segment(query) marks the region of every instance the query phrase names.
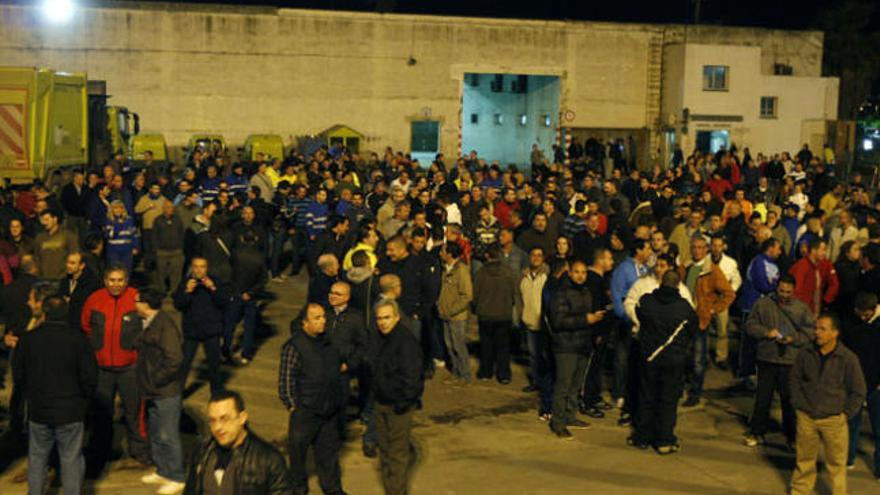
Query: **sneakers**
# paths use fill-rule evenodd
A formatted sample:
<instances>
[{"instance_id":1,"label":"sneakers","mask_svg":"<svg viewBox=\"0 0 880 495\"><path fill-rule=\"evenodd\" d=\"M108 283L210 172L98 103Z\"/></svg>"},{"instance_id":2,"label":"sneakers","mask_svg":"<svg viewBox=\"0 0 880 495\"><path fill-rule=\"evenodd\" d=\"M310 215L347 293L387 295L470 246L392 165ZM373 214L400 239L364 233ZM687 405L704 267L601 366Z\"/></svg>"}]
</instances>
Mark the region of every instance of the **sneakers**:
<instances>
[{"instance_id":1,"label":"sneakers","mask_svg":"<svg viewBox=\"0 0 880 495\"><path fill-rule=\"evenodd\" d=\"M765 443L764 435L758 435L746 434L743 439L743 444L749 447L756 447Z\"/></svg>"},{"instance_id":2,"label":"sneakers","mask_svg":"<svg viewBox=\"0 0 880 495\"><path fill-rule=\"evenodd\" d=\"M682 403L682 407L687 408L692 408L698 406L700 403L700 397L698 396L692 395L688 395L688 398Z\"/></svg>"},{"instance_id":3,"label":"sneakers","mask_svg":"<svg viewBox=\"0 0 880 495\"><path fill-rule=\"evenodd\" d=\"M368 443L364 443L362 448L364 456L368 458L376 458L378 454L378 450L376 445Z\"/></svg>"},{"instance_id":4,"label":"sneakers","mask_svg":"<svg viewBox=\"0 0 880 495\"><path fill-rule=\"evenodd\" d=\"M156 471L148 474L141 477L141 482L145 484L166 484L172 481L160 475Z\"/></svg>"},{"instance_id":5,"label":"sneakers","mask_svg":"<svg viewBox=\"0 0 880 495\"><path fill-rule=\"evenodd\" d=\"M617 409L622 409L624 405L624 398L621 397L621 398L616 399L614 405Z\"/></svg>"},{"instance_id":6,"label":"sneakers","mask_svg":"<svg viewBox=\"0 0 880 495\"><path fill-rule=\"evenodd\" d=\"M645 450L650 446L649 443L638 440L634 435L627 437L626 441L627 445L643 450Z\"/></svg>"},{"instance_id":7,"label":"sneakers","mask_svg":"<svg viewBox=\"0 0 880 495\"><path fill-rule=\"evenodd\" d=\"M547 412L543 412L538 414L539 421L548 422L552 419L552 417L551 413Z\"/></svg>"},{"instance_id":8,"label":"sneakers","mask_svg":"<svg viewBox=\"0 0 880 495\"><path fill-rule=\"evenodd\" d=\"M588 423L579 419L574 419L567 423L567 428L578 429L587 429L592 426Z\"/></svg>"},{"instance_id":9,"label":"sneakers","mask_svg":"<svg viewBox=\"0 0 880 495\"><path fill-rule=\"evenodd\" d=\"M618 426L625 427L632 425L632 418L631 414L624 412L622 412L617 422Z\"/></svg>"},{"instance_id":10,"label":"sneakers","mask_svg":"<svg viewBox=\"0 0 880 495\"><path fill-rule=\"evenodd\" d=\"M156 493L159 495L175 495L182 492L185 488L185 484L181 482L169 481L161 486Z\"/></svg>"},{"instance_id":11,"label":"sneakers","mask_svg":"<svg viewBox=\"0 0 880 495\"><path fill-rule=\"evenodd\" d=\"M552 431L559 439L566 440L573 440L575 436L566 428L565 427L558 429Z\"/></svg>"},{"instance_id":12,"label":"sneakers","mask_svg":"<svg viewBox=\"0 0 880 495\"><path fill-rule=\"evenodd\" d=\"M605 413L601 409L595 405L587 406L582 407L580 412L585 415L591 418L596 419L600 419L605 417Z\"/></svg>"},{"instance_id":13,"label":"sneakers","mask_svg":"<svg viewBox=\"0 0 880 495\"><path fill-rule=\"evenodd\" d=\"M662 455L667 455L677 453L680 449L680 444L675 443L677 444L661 445L655 446L655 450L657 454Z\"/></svg>"},{"instance_id":14,"label":"sneakers","mask_svg":"<svg viewBox=\"0 0 880 495\"><path fill-rule=\"evenodd\" d=\"M435 368L445 368L446 366L446 362L440 359L434 358L433 360Z\"/></svg>"}]
</instances>

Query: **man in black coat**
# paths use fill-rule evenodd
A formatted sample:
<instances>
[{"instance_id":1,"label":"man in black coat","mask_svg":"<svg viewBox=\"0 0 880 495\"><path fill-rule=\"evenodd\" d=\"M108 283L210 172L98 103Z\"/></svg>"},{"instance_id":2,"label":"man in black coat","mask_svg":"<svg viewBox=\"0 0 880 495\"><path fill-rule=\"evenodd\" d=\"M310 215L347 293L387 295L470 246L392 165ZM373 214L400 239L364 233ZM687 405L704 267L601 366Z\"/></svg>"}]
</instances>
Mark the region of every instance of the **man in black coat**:
<instances>
[{"instance_id":1,"label":"man in black coat","mask_svg":"<svg viewBox=\"0 0 880 495\"><path fill-rule=\"evenodd\" d=\"M212 395L207 409L207 415L212 437L194 450L189 466L183 495L231 494L240 495L289 495L294 492L284 457L270 444L249 430L247 424L249 416L242 398L237 392L225 390Z\"/></svg>"},{"instance_id":2,"label":"man in black coat","mask_svg":"<svg viewBox=\"0 0 880 495\"><path fill-rule=\"evenodd\" d=\"M58 293L66 302L68 306L68 322L72 328L79 329L80 321L83 307L87 298L95 291L103 287L102 283L93 272L91 268L87 266L81 252L75 252L67 255L66 268L66 277L61 280Z\"/></svg>"},{"instance_id":3,"label":"man in black coat","mask_svg":"<svg viewBox=\"0 0 880 495\"><path fill-rule=\"evenodd\" d=\"M410 438L413 412L419 406L424 386L422 371L423 367L421 349L419 343L410 331L400 325L400 309L396 302L385 299L376 304L374 309L377 327L381 336L379 346L370 361L372 381L372 391L375 398L375 421L378 441L383 485L387 494L407 494L409 464L413 449Z\"/></svg>"},{"instance_id":4,"label":"man in black coat","mask_svg":"<svg viewBox=\"0 0 880 495\"><path fill-rule=\"evenodd\" d=\"M694 310L679 293L680 276L676 270L670 270L664 274L659 288L641 298L636 309L637 319L641 322L639 334L641 349L639 372L639 406L636 412L634 433L627 441L631 445L641 449L652 445L659 454L670 454L678 451L679 443L674 434L677 405L684 383L684 376L689 354L689 348L698 329L698 318Z\"/></svg>"},{"instance_id":5,"label":"man in black coat","mask_svg":"<svg viewBox=\"0 0 880 495\"><path fill-rule=\"evenodd\" d=\"M351 288L347 282L336 282L331 287L328 298L326 334L331 343L338 351L342 360L343 379L342 390L344 405L348 404L350 393L350 381L352 377L357 375L362 365L366 348L366 328L364 324L364 318L360 311L350 306Z\"/></svg>"},{"instance_id":6,"label":"man in black coat","mask_svg":"<svg viewBox=\"0 0 880 495\"><path fill-rule=\"evenodd\" d=\"M308 257L310 274L317 272L317 261L320 256L327 253L335 255L338 260L343 260L346 254L353 245L353 239L349 233L350 221L345 217L338 215L333 215L329 217L326 230L318 235L313 243L310 243Z\"/></svg>"},{"instance_id":7,"label":"man in black coat","mask_svg":"<svg viewBox=\"0 0 880 495\"><path fill-rule=\"evenodd\" d=\"M223 331L223 311L228 302L228 290L208 276L209 265L206 259L198 256L191 260L189 276L183 280L173 295L174 307L183 314L184 360L181 370L181 383L185 385L198 345L202 343L208 363L212 394L223 389L219 370L220 358L220 337Z\"/></svg>"},{"instance_id":8,"label":"man in black coat","mask_svg":"<svg viewBox=\"0 0 880 495\"><path fill-rule=\"evenodd\" d=\"M225 329L222 353L228 357L231 351L235 328L240 319L244 319L244 330L238 363L246 365L251 361L255 353L254 340L258 317L257 299L263 291L268 279L265 253L259 250L259 239L253 230L245 230L239 236L232 254L232 278L230 307L225 319Z\"/></svg>"},{"instance_id":9,"label":"man in black coat","mask_svg":"<svg viewBox=\"0 0 880 495\"><path fill-rule=\"evenodd\" d=\"M65 493L80 493L84 476L84 461L82 452L84 432L84 422L89 400L94 394L97 386L97 366L94 352L83 333L69 327L67 323L68 309L63 299L57 295L50 295L36 302L36 291L31 290L29 303L35 314L39 314L38 326L23 336L17 346L13 363L13 374L16 386L23 389L28 403L29 423L28 476L29 490L33 493L42 493L51 452L57 443L60 461L62 485Z\"/></svg>"},{"instance_id":10,"label":"man in black coat","mask_svg":"<svg viewBox=\"0 0 880 495\"><path fill-rule=\"evenodd\" d=\"M588 364L588 357L591 351L591 327L604 319L605 310L594 310L591 294L587 282L587 265L582 261L578 260L572 263L569 276L552 296L549 310L552 329L551 346L554 353L556 365L556 376L550 430L561 439L573 439L568 427L583 429L588 428L589 424L576 418L580 390L584 382Z\"/></svg>"},{"instance_id":11,"label":"man in black coat","mask_svg":"<svg viewBox=\"0 0 880 495\"><path fill-rule=\"evenodd\" d=\"M422 321L428 315L432 302L427 300L430 293L430 280L427 267L422 258L410 254L407 244L404 238L398 235L388 240L386 244L386 257L382 257L377 266L381 274L393 274L398 276L401 282L402 291L398 302L401 311L406 315L414 319L416 328L410 329L417 335L422 336Z\"/></svg>"},{"instance_id":12,"label":"man in black coat","mask_svg":"<svg viewBox=\"0 0 880 495\"><path fill-rule=\"evenodd\" d=\"M291 338L283 345L279 374L279 396L290 414L289 419L288 444L294 493L303 494L308 492L307 454L310 447L314 448L316 468L322 490L325 494L342 495L339 455L341 446L339 418L344 406L344 398L341 391L343 361L338 350L325 333L326 327L325 311L322 306L312 303L307 305L302 319L294 320Z\"/></svg>"},{"instance_id":13,"label":"man in black coat","mask_svg":"<svg viewBox=\"0 0 880 495\"><path fill-rule=\"evenodd\" d=\"M309 280L307 295L307 302L321 304L326 303L331 285L339 280L340 263L336 256L327 252L319 257L317 263L318 270Z\"/></svg>"}]
</instances>

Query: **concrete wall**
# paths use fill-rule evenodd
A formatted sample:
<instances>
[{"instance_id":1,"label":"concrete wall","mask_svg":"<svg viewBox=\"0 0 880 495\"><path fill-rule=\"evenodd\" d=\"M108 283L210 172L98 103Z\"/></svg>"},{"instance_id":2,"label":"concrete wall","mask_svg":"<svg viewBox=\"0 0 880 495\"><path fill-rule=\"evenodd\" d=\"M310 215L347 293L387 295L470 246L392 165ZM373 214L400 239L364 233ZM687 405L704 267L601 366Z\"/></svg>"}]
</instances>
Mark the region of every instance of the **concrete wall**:
<instances>
[{"instance_id":1,"label":"concrete wall","mask_svg":"<svg viewBox=\"0 0 880 495\"><path fill-rule=\"evenodd\" d=\"M388 144L402 150L409 147L409 121L428 115L441 122L441 151L451 156L457 154L462 75L467 72L555 75L561 77L560 107L575 114L564 126L600 128L653 128L645 115L650 100L660 97L648 90L647 77L651 39L702 36L730 43L762 46L762 66L796 53L796 71L817 72L821 58L821 34L724 28L684 32L681 26L632 25L599 23L500 20L213 6L119 3L110 7L82 8L68 25L49 26L35 7L0 5L0 65L47 66L57 70L86 71L92 79L106 79L113 103L139 111L144 131L164 133L171 145L182 145L193 132L222 132L231 144L241 143L250 133L278 133L286 137L316 133L336 123L344 123L367 134L363 148L377 150Z\"/></svg>"},{"instance_id":2,"label":"concrete wall","mask_svg":"<svg viewBox=\"0 0 880 495\"><path fill-rule=\"evenodd\" d=\"M532 144L537 144L550 157L555 138L559 107L559 78L554 76L528 76L528 93L511 93L510 86L516 76L503 76L503 92L493 92L490 87L494 79L494 74L480 74L477 86L464 85L463 100L462 149L465 154L477 149L479 155L489 161L498 160L501 164L516 163L528 163ZM527 115L526 124L521 126L520 115ZM544 115L550 116L550 126L545 126ZM471 114L478 115L477 123L471 123ZM501 123L497 124L494 119L496 114L501 117Z\"/></svg>"},{"instance_id":3,"label":"concrete wall","mask_svg":"<svg viewBox=\"0 0 880 495\"><path fill-rule=\"evenodd\" d=\"M802 131L805 122L836 119L838 79L804 76L780 76L768 75L763 72L761 47L755 46L707 45L689 43L685 45L672 45L665 48L669 83L664 88L664 112L680 117L682 108L688 108L691 116L687 134L679 137L683 150L689 151L693 148L697 130L725 129L730 131L730 139L740 147L748 146L752 152L774 153L787 150L795 153L804 142L803 134L811 135L816 131ZM703 69L705 65L728 65L728 89L724 91L703 91ZM760 113L760 101L763 96L777 98L777 118L761 118ZM707 121L695 119L697 115L718 116L722 118ZM738 117L739 121L724 121L724 117Z\"/></svg>"}]
</instances>

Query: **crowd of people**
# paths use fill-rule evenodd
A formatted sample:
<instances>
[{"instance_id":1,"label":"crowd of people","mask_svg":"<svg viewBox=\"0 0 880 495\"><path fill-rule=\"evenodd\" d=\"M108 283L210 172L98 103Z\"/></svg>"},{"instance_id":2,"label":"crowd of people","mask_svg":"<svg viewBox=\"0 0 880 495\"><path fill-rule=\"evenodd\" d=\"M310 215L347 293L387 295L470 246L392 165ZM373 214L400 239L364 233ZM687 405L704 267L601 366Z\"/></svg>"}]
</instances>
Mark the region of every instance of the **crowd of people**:
<instances>
[{"instance_id":1,"label":"crowd of people","mask_svg":"<svg viewBox=\"0 0 880 495\"><path fill-rule=\"evenodd\" d=\"M453 161L439 155L427 167L394 150L362 157L339 147L233 164L219 150L195 152L182 170L130 169L117 159L99 171L77 171L58 193L37 182L30 189L0 192L0 306L14 379L10 408L12 432L27 432L31 493L42 490L53 444L57 444L64 493L77 493L82 483L84 432L91 431L84 459L97 476L110 459L115 398L118 393L124 414L130 464L151 470L142 481L161 484L158 493L307 493L306 453L313 448L321 487L328 494L343 494L339 456L348 421L359 417L367 426L361 442L366 457L379 457L385 493L406 494L413 453L410 440L413 412L420 408L425 381L444 368L444 386L467 387L474 379L510 385L512 355L528 356L528 394L534 394L537 416L561 440L614 412L619 425L631 428L628 445L667 456L682 447L675 433L677 409L703 405L707 371L715 366L755 399L743 442L752 448L766 443L774 393L780 396L785 447L796 453L791 493L812 493L820 444L835 494L846 493L846 472L856 461L864 409L874 436L873 474L880 479L880 202L858 173L843 180L830 155L814 156L806 145L796 154L752 155L747 148L675 154L668 167L639 170L629 159L607 162L602 144L592 138L546 160L536 152L529 170L487 162L474 151ZM290 413L287 460L247 428L247 414L241 396L224 388L221 365L246 366L258 357L255 337L268 287L305 270L309 291L279 359L278 397ZM178 427L186 381L199 345L205 351L212 397L207 410L212 437L184 463ZM472 370L468 345L472 328L478 332L478 369ZM166 300L183 316L179 328Z\"/></svg>"}]
</instances>

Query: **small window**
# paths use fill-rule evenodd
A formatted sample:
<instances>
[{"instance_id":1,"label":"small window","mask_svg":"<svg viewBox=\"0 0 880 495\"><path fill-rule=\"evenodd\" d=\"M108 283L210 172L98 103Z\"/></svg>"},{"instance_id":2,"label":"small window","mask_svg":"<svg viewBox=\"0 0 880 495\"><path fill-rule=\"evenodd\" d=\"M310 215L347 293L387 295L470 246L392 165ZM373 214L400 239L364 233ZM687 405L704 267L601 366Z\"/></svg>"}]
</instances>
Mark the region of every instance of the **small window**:
<instances>
[{"instance_id":1,"label":"small window","mask_svg":"<svg viewBox=\"0 0 880 495\"><path fill-rule=\"evenodd\" d=\"M471 74L467 74L467 76L468 82L471 87L478 87L480 83L480 75L476 73L469 73Z\"/></svg>"},{"instance_id":2,"label":"small window","mask_svg":"<svg viewBox=\"0 0 880 495\"><path fill-rule=\"evenodd\" d=\"M479 118L478 119L478 114L474 113L473 113L471 114L470 115L470 123L473 124L478 124Z\"/></svg>"},{"instance_id":3,"label":"small window","mask_svg":"<svg viewBox=\"0 0 880 495\"><path fill-rule=\"evenodd\" d=\"M760 117L766 119L773 119L777 118L778 97L772 97L766 96L768 97L761 97L760 102Z\"/></svg>"},{"instance_id":4,"label":"small window","mask_svg":"<svg viewBox=\"0 0 880 495\"><path fill-rule=\"evenodd\" d=\"M493 119L495 125L502 125L503 121L503 118L501 114L494 114Z\"/></svg>"},{"instance_id":5,"label":"small window","mask_svg":"<svg viewBox=\"0 0 880 495\"><path fill-rule=\"evenodd\" d=\"M526 126L527 124L528 118L526 114L521 114L519 120L519 124L522 126Z\"/></svg>"},{"instance_id":6,"label":"small window","mask_svg":"<svg viewBox=\"0 0 880 495\"><path fill-rule=\"evenodd\" d=\"M491 92L503 92L504 75L500 74L496 74L493 80L490 85Z\"/></svg>"},{"instance_id":7,"label":"small window","mask_svg":"<svg viewBox=\"0 0 880 495\"><path fill-rule=\"evenodd\" d=\"M707 65L703 67L703 91L724 91L728 90L728 67L726 66Z\"/></svg>"}]
</instances>

